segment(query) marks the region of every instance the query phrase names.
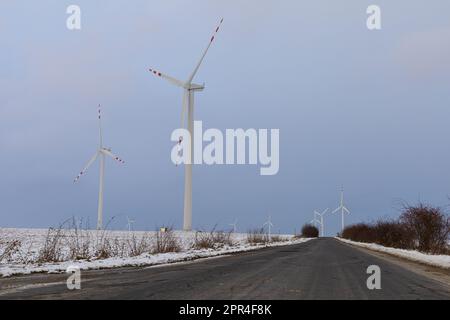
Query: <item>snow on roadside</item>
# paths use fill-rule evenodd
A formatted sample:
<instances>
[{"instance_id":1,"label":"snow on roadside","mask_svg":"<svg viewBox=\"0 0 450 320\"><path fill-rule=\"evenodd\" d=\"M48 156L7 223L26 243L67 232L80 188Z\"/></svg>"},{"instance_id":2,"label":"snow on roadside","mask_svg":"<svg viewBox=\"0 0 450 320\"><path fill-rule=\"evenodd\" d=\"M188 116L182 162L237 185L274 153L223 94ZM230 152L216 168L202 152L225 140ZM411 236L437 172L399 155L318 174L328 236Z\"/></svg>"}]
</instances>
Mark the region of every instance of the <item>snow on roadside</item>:
<instances>
[{"instance_id":1,"label":"snow on roadside","mask_svg":"<svg viewBox=\"0 0 450 320\"><path fill-rule=\"evenodd\" d=\"M181 245L182 252L153 254L147 253L133 257L113 257L105 259L95 259L87 260L67 261L55 263L20 263L16 262L0 263L0 277L7 277L15 275L38 273L64 273L70 265L80 268L80 270L103 269L122 267L129 267L152 266L182 262L205 258L213 257L241 252L256 250L263 248L303 243L311 239L296 239L291 236L281 236L287 240L283 241L256 245L249 245L246 240L246 234L233 234L232 238L235 245L231 246L226 246L216 249L204 249L200 250L190 249L195 233L176 232L177 237ZM27 244L23 247L32 249L27 249L27 255L35 256L45 241L46 230L28 229L2 229L2 236L7 239L19 239ZM132 231L128 232L112 231L110 234L125 240L132 234L142 236L149 233Z\"/></svg>"},{"instance_id":2,"label":"snow on roadside","mask_svg":"<svg viewBox=\"0 0 450 320\"><path fill-rule=\"evenodd\" d=\"M337 237L336 239L346 243L366 248L371 250L389 254L399 257L403 258L428 265L442 268L446 269L450 269L450 255L432 255L423 253L418 251L401 249L387 247L372 243L367 243L357 242Z\"/></svg>"}]
</instances>

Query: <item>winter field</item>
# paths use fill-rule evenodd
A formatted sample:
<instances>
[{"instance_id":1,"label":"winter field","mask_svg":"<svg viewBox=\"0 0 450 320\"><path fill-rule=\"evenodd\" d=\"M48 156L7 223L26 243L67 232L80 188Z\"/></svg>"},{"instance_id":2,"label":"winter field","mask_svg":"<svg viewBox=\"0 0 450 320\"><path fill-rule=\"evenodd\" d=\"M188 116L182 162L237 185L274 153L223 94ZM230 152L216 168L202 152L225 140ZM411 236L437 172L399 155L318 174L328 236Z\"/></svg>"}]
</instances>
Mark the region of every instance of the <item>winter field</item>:
<instances>
[{"instance_id":1,"label":"winter field","mask_svg":"<svg viewBox=\"0 0 450 320\"><path fill-rule=\"evenodd\" d=\"M450 255L436 255L426 254L418 251L412 250L399 249L395 248L387 247L372 243L367 243L357 242L341 238L335 238L342 242L376 251L392 255L409 260L432 266L448 269L450 269Z\"/></svg>"},{"instance_id":2,"label":"winter field","mask_svg":"<svg viewBox=\"0 0 450 320\"><path fill-rule=\"evenodd\" d=\"M209 232L189 232L177 231L157 232L127 231L97 231L74 228L68 229L0 229L0 277L39 272L57 273L65 272L69 266L76 266L82 270L97 269L131 266L148 266L187 261L259 249L267 247L302 243L310 239L298 238L291 235L274 235L269 239L267 235L261 231L256 231L245 234L241 233Z\"/></svg>"}]
</instances>

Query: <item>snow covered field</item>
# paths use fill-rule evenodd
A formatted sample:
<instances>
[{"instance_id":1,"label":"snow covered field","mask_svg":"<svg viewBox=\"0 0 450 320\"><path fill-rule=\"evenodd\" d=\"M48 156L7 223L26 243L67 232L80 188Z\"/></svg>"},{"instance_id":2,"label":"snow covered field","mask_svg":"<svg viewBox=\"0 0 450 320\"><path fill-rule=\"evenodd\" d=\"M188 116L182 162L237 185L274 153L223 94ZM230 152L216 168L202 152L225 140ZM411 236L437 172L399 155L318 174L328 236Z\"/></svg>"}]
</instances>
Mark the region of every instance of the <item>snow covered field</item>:
<instances>
[{"instance_id":1,"label":"snow covered field","mask_svg":"<svg viewBox=\"0 0 450 320\"><path fill-rule=\"evenodd\" d=\"M0 229L0 276L4 277L14 275L38 272L65 272L69 266L78 266L81 270L98 269L131 266L151 266L217 256L258 249L266 247L302 243L310 239L297 239L290 235L274 236L273 242L261 243L248 243L247 234L227 234L219 234L217 242L212 248L199 248L200 239L209 240L211 236L207 233L201 233L176 231L170 233L169 241L175 241L178 247L176 252L158 253L154 248L166 240L160 238L165 237L164 233L132 231L97 231L75 230L52 230L49 236L47 229ZM55 261L49 261L43 257L53 256Z\"/></svg>"},{"instance_id":2,"label":"snow covered field","mask_svg":"<svg viewBox=\"0 0 450 320\"><path fill-rule=\"evenodd\" d=\"M366 248L372 250L393 255L399 257L418 262L429 265L443 268L450 269L450 255L433 255L422 253L418 251L401 249L386 247L377 244L356 242L349 240L341 238L336 238L339 240L346 243Z\"/></svg>"}]
</instances>

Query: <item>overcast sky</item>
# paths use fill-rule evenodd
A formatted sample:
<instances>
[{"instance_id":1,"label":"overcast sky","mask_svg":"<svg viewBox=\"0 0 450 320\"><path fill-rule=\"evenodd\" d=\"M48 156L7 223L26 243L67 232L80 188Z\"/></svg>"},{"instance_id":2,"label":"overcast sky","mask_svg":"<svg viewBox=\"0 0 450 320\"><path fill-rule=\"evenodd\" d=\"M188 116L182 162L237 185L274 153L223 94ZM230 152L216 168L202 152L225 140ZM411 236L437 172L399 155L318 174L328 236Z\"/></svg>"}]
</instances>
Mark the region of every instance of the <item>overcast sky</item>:
<instances>
[{"instance_id":1,"label":"overcast sky","mask_svg":"<svg viewBox=\"0 0 450 320\"><path fill-rule=\"evenodd\" d=\"M72 180L97 148L96 105L103 104L104 143L127 162L124 167L107 160L105 183L105 222L114 217L113 228L125 228L126 215L135 218L137 229L152 229L163 224L181 227L184 170L170 162L171 132L180 125L182 91L151 75L147 68L153 67L181 79L188 77L220 18L226 19L195 80L206 85L206 90L196 96L196 120L202 120L204 128L280 128L280 170L277 176L260 176L258 166L202 166L194 168L193 223L195 228L226 227L236 218L241 231L261 225L270 212L276 231L292 232L312 218L312 210L338 206L340 184L345 185L347 206L351 211L348 223L398 215L399 199L413 203L419 200L441 206L447 205L450 192L450 4L447 0L415 1L350 0L346 1L275 1L147 0L121 1L3 0L0 4L0 227L49 227L73 216L89 219L94 227L97 213L98 163L75 186ZM70 32L66 27L66 7L77 3L82 9L82 30ZM366 7L377 3L382 9L382 31L369 31L366 26ZM340 216L330 214L326 219L326 231L331 236L339 230Z\"/></svg>"}]
</instances>

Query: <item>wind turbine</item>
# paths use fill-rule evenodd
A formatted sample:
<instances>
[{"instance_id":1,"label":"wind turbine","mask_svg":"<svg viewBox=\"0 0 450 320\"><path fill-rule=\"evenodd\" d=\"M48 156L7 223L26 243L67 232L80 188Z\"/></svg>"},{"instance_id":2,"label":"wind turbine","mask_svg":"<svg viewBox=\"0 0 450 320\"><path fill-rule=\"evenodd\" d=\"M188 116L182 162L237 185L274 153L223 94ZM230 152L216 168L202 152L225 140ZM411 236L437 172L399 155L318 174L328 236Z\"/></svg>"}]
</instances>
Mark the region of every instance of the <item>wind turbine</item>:
<instances>
[{"instance_id":1,"label":"wind turbine","mask_svg":"<svg viewBox=\"0 0 450 320\"><path fill-rule=\"evenodd\" d=\"M126 163L122 159L112 153L110 148L103 147L103 139L101 121L101 107L99 104L98 109L99 131L99 146L96 152L83 169L74 180L74 183L77 183L82 176L85 175L89 167L100 157L99 187L98 206L97 229L100 230L103 228L103 197L104 181L104 177L105 157L107 156L122 164Z\"/></svg>"},{"instance_id":2,"label":"wind turbine","mask_svg":"<svg viewBox=\"0 0 450 320\"><path fill-rule=\"evenodd\" d=\"M341 211L341 222L342 224L341 229L341 233L344 229L344 225L345 227L344 220L344 215L345 213L350 214L350 211L345 207L344 202L344 190L343 185L341 189L341 194L340 203L339 207L335 209L332 213L335 213Z\"/></svg>"},{"instance_id":3,"label":"wind turbine","mask_svg":"<svg viewBox=\"0 0 450 320\"><path fill-rule=\"evenodd\" d=\"M183 128L185 123L184 116L187 112L187 128L190 134L191 142L186 158L190 160L185 162L185 175L184 198L184 214L183 229L186 231L192 231L192 155L194 151L194 93L199 92L204 90L206 84L200 85L192 82L204 59L215 38L216 35L224 19L221 19L199 61L190 76L186 81L182 81L153 69L149 69L153 74L166 80L174 85L182 88L184 93L183 97L181 122ZM181 145L183 139L180 137L178 144Z\"/></svg>"},{"instance_id":4,"label":"wind turbine","mask_svg":"<svg viewBox=\"0 0 450 320\"><path fill-rule=\"evenodd\" d=\"M271 221L271 215L269 215L268 221L266 221L263 225L263 227L267 226L268 228L268 237L270 241L271 238L271 227L273 227L274 226Z\"/></svg>"},{"instance_id":5,"label":"wind turbine","mask_svg":"<svg viewBox=\"0 0 450 320\"><path fill-rule=\"evenodd\" d=\"M135 220L131 220L128 215L127 217L127 224L126 226L128 227L128 231L131 231L132 227L132 224L136 223L135 222Z\"/></svg>"},{"instance_id":6,"label":"wind turbine","mask_svg":"<svg viewBox=\"0 0 450 320\"><path fill-rule=\"evenodd\" d=\"M311 220L310 223L311 224L315 226L316 228L317 226L320 222L316 217L314 213L314 219Z\"/></svg>"},{"instance_id":7,"label":"wind turbine","mask_svg":"<svg viewBox=\"0 0 450 320\"><path fill-rule=\"evenodd\" d=\"M316 222L316 216L318 216L320 220L317 221L319 222L321 229L321 235L323 238L324 234L324 218L323 220L324 215L328 212L329 208L326 208L324 211L320 212L319 212L315 210L314 213Z\"/></svg>"},{"instance_id":8,"label":"wind turbine","mask_svg":"<svg viewBox=\"0 0 450 320\"><path fill-rule=\"evenodd\" d=\"M236 233L237 231L237 224L238 220L237 219L233 222L235 223L229 224L229 225L233 227L233 233Z\"/></svg>"}]
</instances>

